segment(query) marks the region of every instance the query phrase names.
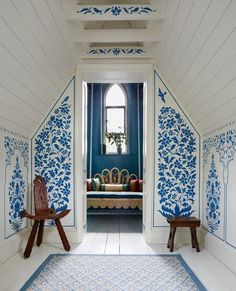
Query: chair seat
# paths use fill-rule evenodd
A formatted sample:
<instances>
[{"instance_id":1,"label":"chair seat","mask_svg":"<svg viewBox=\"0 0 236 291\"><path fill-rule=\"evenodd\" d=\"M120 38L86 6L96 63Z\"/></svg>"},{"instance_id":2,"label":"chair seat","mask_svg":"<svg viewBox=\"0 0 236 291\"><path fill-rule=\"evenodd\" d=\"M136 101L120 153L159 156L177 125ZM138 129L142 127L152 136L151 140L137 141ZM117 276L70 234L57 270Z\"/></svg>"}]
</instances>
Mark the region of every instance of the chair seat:
<instances>
[{"instance_id":1,"label":"chair seat","mask_svg":"<svg viewBox=\"0 0 236 291\"><path fill-rule=\"evenodd\" d=\"M71 210L66 210L56 213L52 213L50 209L49 210L47 214L45 211L45 213L34 215L29 214L26 210L22 211L22 217L25 217L34 220L38 220L38 221L42 220L51 219L60 219L67 215L70 211Z\"/></svg>"}]
</instances>

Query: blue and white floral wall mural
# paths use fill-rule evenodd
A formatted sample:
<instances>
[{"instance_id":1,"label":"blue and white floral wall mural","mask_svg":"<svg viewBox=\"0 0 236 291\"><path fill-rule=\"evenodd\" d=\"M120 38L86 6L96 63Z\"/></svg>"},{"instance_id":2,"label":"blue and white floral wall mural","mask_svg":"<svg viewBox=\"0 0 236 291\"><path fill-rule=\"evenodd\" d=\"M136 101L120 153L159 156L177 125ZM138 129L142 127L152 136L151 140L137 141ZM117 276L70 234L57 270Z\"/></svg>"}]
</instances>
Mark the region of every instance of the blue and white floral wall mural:
<instances>
[{"instance_id":1,"label":"blue and white floral wall mural","mask_svg":"<svg viewBox=\"0 0 236 291\"><path fill-rule=\"evenodd\" d=\"M203 141L203 225L205 229L218 238L236 249L236 232L235 228L236 214L235 208L236 202L235 188L236 186L235 182L236 168L235 154L236 148L236 128L234 123L219 129L212 130L212 132L206 135Z\"/></svg>"},{"instance_id":2,"label":"blue and white floral wall mural","mask_svg":"<svg viewBox=\"0 0 236 291\"><path fill-rule=\"evenodd\" d=\"M27 220L23 220L21 216L21 211L25 208L27 208L28 186L29 160L29 143L26 141L17 137L8 134L4 136L5 166L5 174L4 172L5 181L4 185L5 201L4 205L5 207L5 214L4 237L6 238L24 229L27 225Z\"/></svg>"},{"instance_id":3,"label":"blue and white floral wall mural","mask_svg":"<svg viewBox=\"0 0 236 291\"><path fill-rule=\"evenodd\" d=\"M164 83L155 71L155 162L155 184L153 226L167 226L166 217L173 216L185 217L190 215L199 216L199 171L200 159L199 155L200 145L200 136Z\"/></svg>"},{"instance_id":4,"label":"blue and white floral wall mural","mask_svg":"<svg viewBox=\"0 0 236 291\"><path fill-rule=\"evenodd\" d=\"M62 220L63 225L68 226L75 226L74 213L74 190L73 167L73 135L74 113L75 78L73 78L53 108L50 113L33 138L33 171L34 175L42 175L46 180L49 198L49 206L53 208L56 212L68 209L72 210L68 216ZM47 223L50 225L51 221Z\"/></svg>"}]
</instances>

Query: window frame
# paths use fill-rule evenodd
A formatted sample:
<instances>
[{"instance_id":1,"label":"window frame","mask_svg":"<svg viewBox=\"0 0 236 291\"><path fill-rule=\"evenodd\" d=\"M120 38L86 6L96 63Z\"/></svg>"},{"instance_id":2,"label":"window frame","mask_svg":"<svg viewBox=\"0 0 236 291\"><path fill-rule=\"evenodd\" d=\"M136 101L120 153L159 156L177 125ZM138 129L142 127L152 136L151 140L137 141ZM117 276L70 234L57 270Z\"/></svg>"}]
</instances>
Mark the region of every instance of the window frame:
<instances>
[{"instance_id":1,"label":"window frame","mask_svg":"<svg viewBox=\"0 0 236 291\"><path fill-rule=\"evenodd\" d=\"M103 117L104 115L103 122L103 144L107 145L106 142L106 138L105 134L107 133L107 109L116 109L123 108L124 110L124 132L127 136L127 140L126 151L121 154L114 152L107 153L106 151L105 154L103 149L102 154L111 155L125 155L129 154L129 148L128 129L127 114L128 108L127 110L128 104L128 100L126 91L123 85L118 83L112 83L111 85L110 83L105 92L103 100ZM109 91L114 85L117 85L122 91L124 95L125 101L125 105L106 106L106 101L107 95Z\"/></svg>"}]
</instances>

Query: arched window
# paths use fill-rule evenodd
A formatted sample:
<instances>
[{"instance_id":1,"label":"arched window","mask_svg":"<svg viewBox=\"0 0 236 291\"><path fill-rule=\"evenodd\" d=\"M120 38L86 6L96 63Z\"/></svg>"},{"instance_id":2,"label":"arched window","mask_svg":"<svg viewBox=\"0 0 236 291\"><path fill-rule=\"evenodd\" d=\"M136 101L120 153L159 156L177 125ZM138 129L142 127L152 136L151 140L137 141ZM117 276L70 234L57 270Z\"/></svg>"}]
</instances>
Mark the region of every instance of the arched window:
<instances>
[{"instance_id":1,"label":"arched window","mask_svg":"<svg viewBox=\"0 0 236 291\"><path fill-rule=\"evenodd\" d=\"M126 124L127 116L127 98L125 93L123 89L120 85L114 84L109 87L105 95L104 104L104 115L105 119L104 128L104 139L106 147L106 153L111 153L115 154L127 153L127 128Z\"/></svg>"}]
</instances>

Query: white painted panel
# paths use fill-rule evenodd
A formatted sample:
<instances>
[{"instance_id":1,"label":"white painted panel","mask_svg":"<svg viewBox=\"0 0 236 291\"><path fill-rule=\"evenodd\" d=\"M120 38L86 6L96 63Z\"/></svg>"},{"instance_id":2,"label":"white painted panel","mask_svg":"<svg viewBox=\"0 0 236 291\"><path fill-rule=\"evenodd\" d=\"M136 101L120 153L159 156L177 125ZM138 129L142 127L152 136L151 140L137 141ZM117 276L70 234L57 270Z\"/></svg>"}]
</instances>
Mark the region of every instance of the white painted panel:
<instances>
[{"instance_id":1,"label":"white painted panel","mask_svg":"<svg viewBox=\"0 0 236 291\"><path fill-rule=\"evenodd\" d=\"M157 74L155 74L155 139L155 177L153 209L153 226L167 226L166 217L171 216L192 216L199 217L200 213L200 191L199 187L200 167L200 160L199 156L200 146L200 136L187 116L176 100L171 94L166 86Z\"/></svg>"},{"instance_id":2,"label":"white painted panel","mask_svg":"<svg viewBox=\"0 0 236 291\"><path fill-rule=\"evenodd\" d=\"M62 219L62 224L66 226L75 226L75 210L74 175L74 109L75 87L75 79L74 77L66 87L62 94L54 105L50 112L35 134L32 139L32 179L34 179L35 175L40 175L44 177L46 181L49 199L49 207L54 208L56 212L59 212L66 209L71 209L70 213ZM51 225L49 221L47 225Z\"/></svg>"},{"instance_id":3,"label":"white painted panel","mask_svg":"<svg viewBox=\"0 0 236 291\"><path fill-rule=\"evenodd\" d=\"M216 148L212 147L208 155L206 164L204 164L203 171L202 194L203 195L202 200L202 221L203 227L214 234L214 235L223 240L224 236L224 190L223 171L223 167L221 161L220 163L220 158L219 153L216 152ZM209 191L210 190L207 185L207 182L216 182L216 181L220 183L219 187L220 199L219 209L217 209L217 213L219 213L219 218L220 222L218 224L217 219L211 219L209 216L210 212L209 207L207 204L208 200L210 205L210 197L216 193L216 190L210 194ZM212 156L214 160L215 171L216 171L215 175L217 175L214 181L212 181ZM208 214L209 219L206 218ZM208 196L206 195L208 191Z\"/></svg>"}]
</instances>

